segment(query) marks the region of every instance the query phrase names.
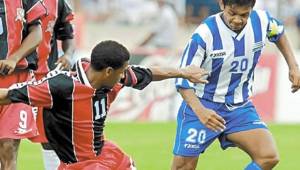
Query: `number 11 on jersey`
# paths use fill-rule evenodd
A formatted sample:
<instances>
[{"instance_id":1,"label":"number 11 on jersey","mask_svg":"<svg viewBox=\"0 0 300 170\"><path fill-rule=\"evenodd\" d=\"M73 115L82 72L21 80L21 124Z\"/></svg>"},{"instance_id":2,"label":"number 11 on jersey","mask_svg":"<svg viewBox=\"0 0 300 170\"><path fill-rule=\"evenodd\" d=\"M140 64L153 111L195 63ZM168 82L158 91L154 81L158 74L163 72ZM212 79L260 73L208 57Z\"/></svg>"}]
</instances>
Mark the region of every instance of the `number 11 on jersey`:
<instances>
[{"instance_id":1,"label":"number 11 on jersey","mask_svg":"<svg viewBox=\"0 0 300 170\"><path fill-rule=\"evenodd\" d=\"M101 113L100 115L99 101L97 100L94 104L96 113L95 118L95 120L97 120L106 116L106 107L105 102L106 98L102 98L100 103L101 105Z\"/></svg>"}]
</instances>

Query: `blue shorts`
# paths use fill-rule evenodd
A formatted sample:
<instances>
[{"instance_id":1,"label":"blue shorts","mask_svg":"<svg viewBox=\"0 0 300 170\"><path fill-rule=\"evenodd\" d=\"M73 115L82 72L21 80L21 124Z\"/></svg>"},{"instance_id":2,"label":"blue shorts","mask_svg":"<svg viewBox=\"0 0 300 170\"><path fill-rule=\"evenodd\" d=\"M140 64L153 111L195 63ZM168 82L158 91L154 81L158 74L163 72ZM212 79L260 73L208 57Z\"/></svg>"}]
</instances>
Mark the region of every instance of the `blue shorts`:
<instances>
[{"instance_id":1,"label":"blue shorts","mask_svg":"<svg viewBox=\"0 0 300 170\"><path fill-rule=\"evenodd\" d=\"M209 101L202 99L200 99L201 102L205 107L213 110L224 118L226 122L226 129L222 132L215 132L209 129L202 124L198 118L184 100L178 112L177 121L177 129L175 143L173 150L174 155L187 156L198 156L205 151L206 148L217 138L218 138L222 148L223 149L236 146L234 144L226 139L226 135L238 132L243 131L260 128L267 128L264 122L262 122L255 108L251 102L244 103L235 107L235 109L230 108L223 103L217 103Z\"/></svg>"}]
</instances>

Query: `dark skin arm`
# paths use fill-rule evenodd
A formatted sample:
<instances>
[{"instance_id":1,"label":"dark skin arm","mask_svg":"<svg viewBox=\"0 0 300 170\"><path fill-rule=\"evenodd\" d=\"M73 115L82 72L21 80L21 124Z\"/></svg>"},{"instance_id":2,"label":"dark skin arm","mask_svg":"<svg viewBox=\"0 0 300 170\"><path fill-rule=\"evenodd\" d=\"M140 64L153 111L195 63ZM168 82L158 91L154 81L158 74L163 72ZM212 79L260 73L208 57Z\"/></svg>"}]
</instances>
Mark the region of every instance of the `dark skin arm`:
<instances>
[{"instance_id":1,"label":"dark skin arm","mask_svg":"<svg viewBox=\"0 0 300 170\"><path fill-rule=\"evenodd\" d=\"M28 55L35 50L37 46L38 46L42 39L42 30L40 25L33 25L29 27L29 32L30 32L26 38L23 41L19 49L18 49L6 60L0 60L0 73L9 74L10 74L14 71L16 66L19 61Z\"/></svg>"},{"instance_id":2,"label":"dark skin arm","mask_svg":"<svg viewBox=\"0 0 300 170\"><path fill-rule=\"evenodd\" d=\"M61 63L61 66L65 69L70 69L71 67L71 63L73 55L75 51L75 40L73 39L67 39L62 41L62 47L64 54L63 56L59 57L56 63L58 64Z\"/></svg>"},{"instance_id":3,"label":"dark skin arm","mask_svg":"<svg viewBox=\"0 0 300 170\"><path fill-rule=\"evenodd\" d=\"M297 92L300 88L300 72L299 67L296 60L289 42L285 34L284 33L276 43L277 46L280 51L285 59L289 68L289 80L290 80L292 84L291 88L293 93Z\"/></svg>"},{"instance_id":4,"label":"dark skin arm","mask_svg":"<svg viewBox=\"0 0 300 170\"><path fill-rule=\"evenodd\" d=\"M152 80L154 81L158 81L163 80L169 78L182 78L187 79L191 82L196 83L208 83L208 81L202 78L210 73L208 73L208 72L203 69L196 66L191 65L184 68L170 68L156 67L152 67L148 68L152 71Z\"/></svg>"}]
</instances>

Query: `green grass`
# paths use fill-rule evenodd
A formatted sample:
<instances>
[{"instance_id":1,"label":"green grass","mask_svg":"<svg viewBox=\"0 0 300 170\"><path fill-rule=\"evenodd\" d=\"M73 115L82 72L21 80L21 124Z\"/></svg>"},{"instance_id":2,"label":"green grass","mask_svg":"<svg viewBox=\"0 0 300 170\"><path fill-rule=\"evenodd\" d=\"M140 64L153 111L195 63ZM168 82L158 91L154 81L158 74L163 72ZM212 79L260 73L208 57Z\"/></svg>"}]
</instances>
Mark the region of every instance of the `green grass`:
<instances>
[{"instance_id":1,"label":"green grass","mask_svg":"<svg viewBox=\"0 0 300 170\"><path fill-rule=\"evenodd\" d=\"M176 125L174 122L168 123L112 123L108 122L106 129L106 137L119 145L127 153L132 156L139 170L168 170L170 166L172 157L172 150ZM269 126L276 140L279 150L281 158L281 161L275 170L294 170L299 169L300 133L299 134L300 125L282 125L274 124ZM238 149L234 148L223 151L220 148L218 142L215 142L205 153L199 160L198 169L213 170L241 170L250 161L246 154ZM24 141L21 146L19 158L18 170L38 170L43 169L40 149L40 145L32 145L29 141Z\"/></svg>"}]
</instances>

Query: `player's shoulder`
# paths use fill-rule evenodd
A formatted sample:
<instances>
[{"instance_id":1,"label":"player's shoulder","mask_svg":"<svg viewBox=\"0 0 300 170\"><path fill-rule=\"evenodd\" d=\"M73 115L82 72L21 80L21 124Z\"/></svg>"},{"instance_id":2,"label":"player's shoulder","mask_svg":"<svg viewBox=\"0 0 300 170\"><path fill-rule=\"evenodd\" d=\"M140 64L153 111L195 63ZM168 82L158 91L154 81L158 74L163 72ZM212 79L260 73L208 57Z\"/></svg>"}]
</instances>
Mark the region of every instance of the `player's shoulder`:
<instances>
[{"instance_id":1,"label":"player's shoulder","mask_svg":"<svg viewBox=\"0 0 300 170\"><path fill-rule=\"evenodd\" d=\"M216 15L217 17L216 13L215 15L210 16L203 21L196 29L193 34L193 37L199 37L197 38L201 37L201 38L204 42L208 42L212 38L212 34L213 34L211 29L209 27L213 26L211 25L218 26L216 25L218 24L213 24L216 23Z\"/></svg>"},{"instance_id":2,"label":"player's shoulder","mask_svg":"<svg viewBox=\"0 0 300 170\"><path fill-rule=\"evenodd\" d=\"M59 82L67 82L64 80L70 79L67 77L70 77L70 73L69 75L66 71L53 70L53 71L48 72L46 76L39 80L32 79L32 80L25 82L13 84L9 89L20 88L26 86L26 85L31 86L38 86L42 84L48 82L46 83L52 82L54 83L50 83L58 86L61 86L61 83Z\"/></svg>"},{"instance_id":3,"label":"player's shoulder","mask_svg":"<svg viewBox=\"0 0 300 170\"><path fill-rule=\"evenodd\" d=\"M253 10L251 13L250 18L254 18L256 16L261 19L268 19L270 15L268 11L264 10L256 9L258 10Z\"/></svg>"},{"instance_id":4,"label":"player's shoulder","mask_svg":"<svg viewBox=\"0 0 300 170\"><path fill-rule=\"evenodd\" d=\"M64 84L64 85L69 84L71 84L67 82L71 82L75 79L71 72L67 71L59 70L54 69L56 70L53 70L47 73L47 75L40 80L38 81L43 82L45 81L54 82L50 84L55 84L59 86L59 85Z\"/></svg>"},{"instance_id":5,"label":"player's shoulder","mask_svg":"<svg viewBox=\"0 0 300 170\"><path fill-rule=\"evenodd\" d=\"M258 20L260 21L262 26L265 27L267 27L269 25L270 21L274 20L274 19L268 11L264 10L256 10L252 11L252 12L250 16L251 20Z\"/></svg>"}]
</instances>

